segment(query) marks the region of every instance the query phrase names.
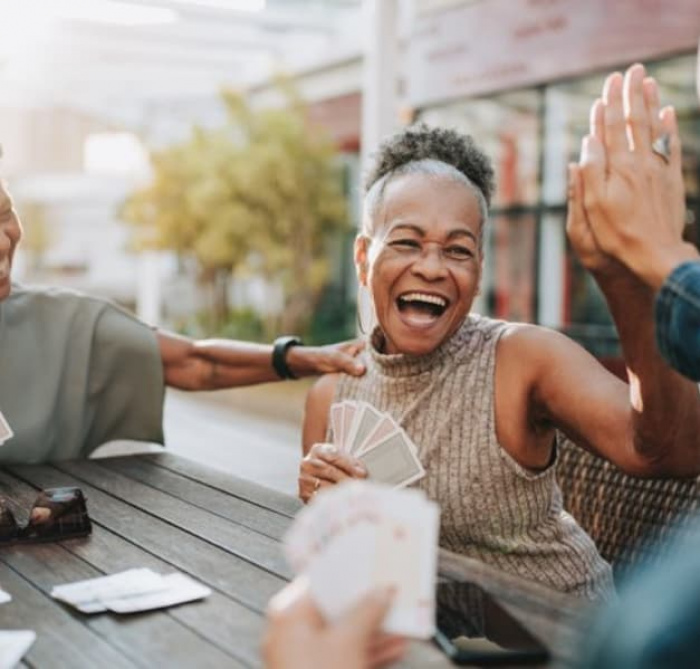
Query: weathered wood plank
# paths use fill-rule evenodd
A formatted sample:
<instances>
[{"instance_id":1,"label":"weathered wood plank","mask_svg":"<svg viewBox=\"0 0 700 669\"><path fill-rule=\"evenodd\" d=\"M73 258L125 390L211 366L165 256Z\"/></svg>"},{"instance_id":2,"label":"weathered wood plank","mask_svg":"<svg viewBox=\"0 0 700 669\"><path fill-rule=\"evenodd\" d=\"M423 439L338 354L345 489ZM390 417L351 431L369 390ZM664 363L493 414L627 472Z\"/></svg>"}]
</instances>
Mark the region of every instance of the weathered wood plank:
<instances>
[{"instance_id":1,"label":"weathered wood plank","mask_svg":"<svg viewBox=\"0 0 700 669\"><path fill-rule=\"evenodd\" d=\"M136 665L148 667L164 661L168 666L186 669L194 665L214 669L236 666L244 667L233 658L172 617L159 612L127 615L105 614L86 615L71 611L76 619L105 639ZM30 546L17 546L6 549L0 555L0 559L12 568L49 598L52 587L58 584L103 576L104 572L95 568L56 544L41 544ZM190 604L196 608L199 604Z\"/></svg>"},{"instance_id":2,"label":"weathered wood plank","mask_svg":"<svg viewBox=\"0 0 700 669\"><path fill-rule=\"evenodd\" d=\"M158 453L136 456L140 459L149 461L157 465L195 480L239 498L246 500L293 518L303 505L300 500L272 489L238 477L227 472L223 472L187 459L167 453Z\"/></svg>"},{"instance_id":3,"label":"weathered wood plank","mask_svg":"<svg viewBox=\"0 0 700 669\"><path fill-rule=\"evenodd\" d=\"M95 461L75 461L56 464L56 468L107 493L126 501L135 507L186 531L252 563L258 565L283 578L291 578L293 574L282 555L280 545L278 541L220 516L192 505L182 500L104 467Z\"/></svg>"},{"instance_id":4,"label":"weathered wood plank","mask_svg":"<svg viewBox=\"0 0 700 669\"><path fill-rule=\"evenodd\" d=\"M164 468L150 465L141 460L131 457L100 459L99 464L104 467L157 489L195 506L225 518L238 524L280 541L290 524L290 517L221 491Z\"/></svg>"},{"instance_id":5,"label":"weathered wood plank","mask_svg":"<svg viewBox=\"0 0 700 669\"><path fill-rule=\"evenodd\" d=\"M265 622L260 615L215 590L205 601L168 609L167 614L195 632L199 636L237 658L247 666L260 666L259 643ZM98 525L89 539L76 539L40 546L25 546L9 549L13 551L26 551L30 556L37 550L62 550L70 553L87 566L84 574L76 574L64 569L66 558L46 560L47 570L51 570L52 578L48 585L122 571L134 567L146 567L163 574L172 572L172 566L104 528ZM6 473L0 472L0 490L24 506L31 503L36 492L34 488L11 477ZM183 662L191 662L192 656L188 643L181 648ZM186 634L176 631L180 639L187 639L192 635L185 629ZM166 616L165 612L151 612L148 616ZM159 638L168 646L167 635L161 634ZM87 572L88 564L95 568L92 572ZM0 558L7 557L7 553L2 551Z\"/></svg>"},{"instance_id":6,"label":"weathered wood plank","mask_svg":"<svg viewBox=\"0 0 700 669\"><path fill-rule=\"evenodd\" d=\"M261 614L253 611L218 591L214 591L204 602L169 609L168 614L197 632L201 636L249 666L260 666L259 652L260 641L264 628L264 620ZM101 527L87 542L75 540L64 542L64 547L105 572L114 573L135 566L150 568L160 573L172 573L172 566L156 557L143 552L136 546Z\"/></svg>"},{"instance_id":7,"label":"weathered wood plank","mask_svg":"<svg viewBox=\"0 0 700 669\"><path fill-rule=\"evenodd\" d=\"M229 553L125 502L50 466L11 466L10 473L34 486L45 487L68 485L79 485L87 496L90 515L94 521L146 551L256 611L263 612L270 597L284 585L285 580L268 571Z\"/></svg>"},{"instance_id":8,"label":"weathered wood plank","mask_svg":"<svg viewBox=\"0 0 700 669\"><path fill-rule=\"evenodd\" d=\"M556 591L539 583L529 581L501 571L489 565L467 557L441 550L439 557L439 570L441 575L457 580L467 580L478 584L495 596L510 613L547 645L557 662L562 665L569 665L575 658L575 654L580 642L580 630L584 629L586 618L590 613L593 604L579 598Z\"/></svg>"},{"instance_id":9,"label":"weathered wood plank","mask_svg":"<svg viewBox=\"0 0 700 669\"><path fill-rule=\"evenodd\" d=\"M101 636L83 624L57 602L48 598L4 563L0 562L0 581L5 589L13 598L12 602L0 607L0 626L4 629L31 629L37 633L37 638L24 660L34 667L50 667L54 669L74 669L78 667L96 667L103 666L118 669L142 666L131 661L112 645L110 640Z\"/></svg>"}]
</instances>

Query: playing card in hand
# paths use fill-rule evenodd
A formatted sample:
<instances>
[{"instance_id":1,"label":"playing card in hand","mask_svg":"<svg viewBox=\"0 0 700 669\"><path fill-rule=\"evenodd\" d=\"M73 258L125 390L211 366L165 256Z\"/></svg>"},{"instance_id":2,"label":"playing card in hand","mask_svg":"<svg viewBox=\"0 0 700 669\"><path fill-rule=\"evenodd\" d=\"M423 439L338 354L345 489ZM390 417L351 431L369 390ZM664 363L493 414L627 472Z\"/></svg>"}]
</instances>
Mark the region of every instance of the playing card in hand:
<instances>
[{"instance_id":1,"label":"playing card in hand","mask_svg":"<svg viewBox=\"0 0 700 669\"><path fill-rule=\"evenodd\" d=\"M325 617L331 620L337 619L363 595L376 588L391 585L396 587L396 593L392 607L383 624L386 632L422 638L429 638L434 630L434 596L439 518L439 508L419 490L396 490L384 485L365 481L352 481L319 493L311 504L300 512L284 540L284 552L295 572L306 574L309 580L311 594Z\"/></svg>"},{"instance_id":2,"label":"playing card in hand","mask_svg":"<svg viewBox=\"0 0 700 669\"><path fill-rule=\"evenodd\" d=\"M426 474L418 456L416 447L406 433L389 414L381 412L365 402L344 401L332 405L330 412L332 433L334 442L339 449L361 460L367 468L371 479L397 487L403 487L415 482Z\"/></svg>"}]
</instances>

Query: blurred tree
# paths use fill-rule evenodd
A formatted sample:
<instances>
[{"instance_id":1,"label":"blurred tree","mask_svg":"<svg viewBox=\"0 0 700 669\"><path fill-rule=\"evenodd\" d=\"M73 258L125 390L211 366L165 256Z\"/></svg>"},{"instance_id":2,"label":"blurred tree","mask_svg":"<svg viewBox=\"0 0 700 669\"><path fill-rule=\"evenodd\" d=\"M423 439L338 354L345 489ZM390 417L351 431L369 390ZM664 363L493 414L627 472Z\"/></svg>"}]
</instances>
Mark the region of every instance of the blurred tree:
<instances>
[{"instance_id":1,"label":"blurred tree","mask_svg":"<svg viewBox=\"0 0 700 669\"><path fill-rule=\"evenodd\" d=\"M45 205L35 200L23 201L21 206L22 214L22 221L24 230L22 242L22 248L28 257L30 270L35 276L40 274L44 268L44 259L46 253L55 241L54 237L47 223Z\"/></svg>"},{"instance_id":2,"label":"blurred tree","mask_svg":"<svg viewBox=\"0 0 700 669\"><path fill-rule=\"evenodd\" d=\"M224 91L222 98L228 114L226 126L213 130L195 129L190 140L153 155L153 181L148 187L132 195L122 211L125 219L135 224L137 245L169 249L181 254L193 253L209 281L218 288L215 312L219 326L228 308L226 289L231 272L242 271L254 272L283 287L283 313L266 318L266 337L277 331L305 332L328 274L327 242L332 235L350 225L336 153L330 140L307 123L305 106L289 82L278 81L286 102L284 108L253 111L242 95Z\"/></svg>"}]
</instances>

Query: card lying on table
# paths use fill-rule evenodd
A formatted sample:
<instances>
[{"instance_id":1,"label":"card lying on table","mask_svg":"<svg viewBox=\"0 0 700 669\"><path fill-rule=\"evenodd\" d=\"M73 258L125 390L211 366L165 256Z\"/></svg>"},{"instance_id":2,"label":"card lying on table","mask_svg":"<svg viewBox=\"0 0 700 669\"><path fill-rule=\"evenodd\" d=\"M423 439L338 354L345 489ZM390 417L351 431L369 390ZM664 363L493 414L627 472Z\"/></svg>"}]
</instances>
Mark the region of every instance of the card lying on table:
<instances>
[{"instance_id":1,"label":"card lying on table","mask_svg":"<svg viewBox=\"0 0 700 669\"><path fill-rule=\"evenodd\" d=\"M28 651L36 639L36 632L29 630L0 630L0 669L10 669L16 666Z\"/></svg>"},{"instance_id":2,"label":"card lying on table","mask_svg":"<svg viewBox=\"0 0 700 669\"><path fill-rule=\"evenodd\" d=\"M352 481L322 491L299 513L284 540L285 555L295 572L308 576L312 596L326 618L335 620L350 608L361 596L378 587L390 585L398 588L393 605L383 624L385 632L428 639L434 632L439 507L418 490L399 490L367 481Z\"/></svg>"},{"instance_id":3,"label":"card lying on table","mask_svg":"<svg viewBox=\"0 0 700 669\"><path fill-rule=\"evenodd\" d=\"M164 576L149 569L142 568L129 570L108 576L71 583L54 587L51 593L53 597L73 606L83 613L95 613L109 610L118 613L128 613L162 608L200 599L211 594L211 590L185 575L176 573Z\"/></svg>"},{"instance_id":4,"label":"card lying on table","mask_svg":"<svg viewBox=\"0 0 700 669\"><path fill-rule=\"evenodd\" d=\"M12 438L14 434L7 421L0 410L0 447L8 440Z\"/></svg>"},{"instance_id":5,"label":"card lying on table","mask_svg":"<svg viewBox=\"0 0 700 669\"><path fill-rule=\"evenodd\" d=\"M333 442L340 450L357 458L367 467L370 479L397 487L407 486L425 476L425 471L418 456L417 448L405 432L390 415L379 411L366 402L343 401L332 405L330 413Z\"/></svg>"}]
</instances>

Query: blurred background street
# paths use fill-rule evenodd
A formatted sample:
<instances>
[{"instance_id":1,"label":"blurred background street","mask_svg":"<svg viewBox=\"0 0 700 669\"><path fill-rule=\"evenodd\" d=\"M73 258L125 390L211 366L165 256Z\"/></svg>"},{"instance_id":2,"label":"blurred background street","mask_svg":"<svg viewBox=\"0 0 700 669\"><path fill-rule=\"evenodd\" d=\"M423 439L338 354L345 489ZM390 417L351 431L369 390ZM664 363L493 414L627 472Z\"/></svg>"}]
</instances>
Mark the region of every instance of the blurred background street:
<instances>
[{"instance_id":1,"label":"blurred background street","mask_svg":"<svg viewBox=\"0 0 700 669\"><path fill-rule=\"evenodd\" d=\"M302 393L290 391L285 395L265 386L256 392L238 396L223 392L220 397L204 396L172 390L168 391L165 407L165 427L167 448L169 452L200 461L212 466L292 494L296 494L296 477L301 451L300 423L292 421L288 411L290 404L304 398ZM265 394L270 402L268 416L262 411ZM287 406L275 411L275 398Z\"/></svg>"},{"instance_id":2,"label":"blurred background street","mask_svg":"<svg viewBox=\"0 0 700 669\"><path fill-rule=\"evenodd\" d=\"M500 319L541 324L571 336L616 373L624 373L617 334L601 290L573 255L565 234L567 164L577 160L591 102L599 93L605 73L641 60L658 82L662 103L675 105L683 146L682 165L687 197L685 239L697 244L700 238L700 113L694 84L700 13L699 0L588 0L188 0L0 0L0 146L0 177L7 180L25 229L12 272L16 282L64 287L112 299L151 325L196 338L223 337L268 343L281 334L295 334L314 345L355 337L357 286L351 248L361 219L362 172L380 141L413 121L452 128L470 134L493 160L497 185L484 235L481 289L472 310ZM211 394L169 393L165 408L168 449L288 491L294 490L305 383L301 382Z\"/></svg>"}]
</instances>

